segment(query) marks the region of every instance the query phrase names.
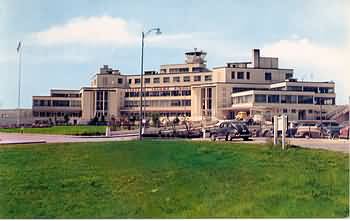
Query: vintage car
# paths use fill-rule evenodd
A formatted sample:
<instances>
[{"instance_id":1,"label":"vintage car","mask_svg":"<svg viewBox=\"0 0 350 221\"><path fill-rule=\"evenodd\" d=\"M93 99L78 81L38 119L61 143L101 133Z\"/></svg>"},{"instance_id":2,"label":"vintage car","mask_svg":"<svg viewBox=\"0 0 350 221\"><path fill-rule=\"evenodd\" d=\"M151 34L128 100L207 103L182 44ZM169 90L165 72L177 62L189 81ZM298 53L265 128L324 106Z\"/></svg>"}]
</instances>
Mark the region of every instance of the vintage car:
<instances>
[{"instance_id":1,"label":"vintage car","mask_svg":"<svg viewBox=\"0 0 350 221\"><path fill-rule=\"evenodd\" d=\"M327 133L324 128L322 128L319 124L315 124L313 125L303 125L298 127L294 137L299 138L317 138L328 137Z\"/></svg>"},{"instance_id":2,"label":"vintage car","mask_svg":"<svg viewBox=\"0 0 350 221\"><path fill-rule=\"evenodd\" d=\"M210 138L214 141L218 139L225 139L226 141L230 141L234 138L243 138L243 140L248 140L252 135L246 125L242 123L238 123L233 121L226 121L221 123L218 127L212 129L209 133Z\"/></svg>"}]
</instances>

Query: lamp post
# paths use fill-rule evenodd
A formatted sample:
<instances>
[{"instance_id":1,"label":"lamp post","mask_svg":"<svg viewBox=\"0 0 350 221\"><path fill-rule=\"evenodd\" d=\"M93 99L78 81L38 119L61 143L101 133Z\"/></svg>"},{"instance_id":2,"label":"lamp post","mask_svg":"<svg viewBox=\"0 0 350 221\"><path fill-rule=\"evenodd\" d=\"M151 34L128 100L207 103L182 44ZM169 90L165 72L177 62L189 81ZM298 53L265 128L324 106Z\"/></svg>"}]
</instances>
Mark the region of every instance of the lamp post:
<instances>
[{"instance_id":1,"label":"lamp post","mask_svg":"<svg viewBox=\"0 0 350 221\"><path fill-rule=\"evenodd\" d=\"M140 118L139 135L139 139L142 140L143 128L144 124L143 119L144 121L143 112L143 75L144 73L143 68L144 50L144 39L145 37L153 32L155 32L155 34L160 35L161 33L160 29L158 28L152 28L146 32L142 32L142 36L141 51L141 76L140 81L141 79L140 90L140 112L139 114Z\"/></svg>"},{"instance_id":2,"label":"lamp post","mask_svg":"<svg viewBox=\"0 0 350 221\"><path fill-rule=\"evenodd\" d=\"M17 114L17 127L19 128L21 125L20 117L21 99L21 84L22 60L22 47L23 45L21 41L20 40L17 47L18 61L18 100L17 109L18 107Z\"/></svg>"}]
</instances>

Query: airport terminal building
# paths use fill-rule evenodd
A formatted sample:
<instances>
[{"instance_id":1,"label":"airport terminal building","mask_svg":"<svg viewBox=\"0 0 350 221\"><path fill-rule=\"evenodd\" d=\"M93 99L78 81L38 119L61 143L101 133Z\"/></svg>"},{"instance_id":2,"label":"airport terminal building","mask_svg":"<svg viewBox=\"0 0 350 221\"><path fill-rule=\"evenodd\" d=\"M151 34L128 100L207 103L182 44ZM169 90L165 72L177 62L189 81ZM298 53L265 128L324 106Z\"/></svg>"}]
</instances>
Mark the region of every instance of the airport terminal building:
<instances>
[{"instance_id":1,"label":"airport terminal building","mask_svg":"<svg viewBox=\"0 0 350 221\"><path fill-rule=\"evenodd\" d=\"M294 76L293 69L279 67L278 58L260 56L260 49L253 49L251 61L243 62L230 62L223 66L210 69L206 66L205 52L195 50L185 53L185 64L171 64L161 65L159 71L145 71L144 76L144 99L143 103L146 117L151 116L153 112L165 117L182 116L189 116L192 121L210 120L233 119L238 112L242 111L246 112L251 116L260 115L269 121L274 114L287 114L291 120L315 120L320 119L320 111L324 112L324 116L335 107L335 82L312 82L298 81ZM38 121L47 121L51 120L62 121L64 117L68 115L71 122L84 124L96 117L108 120L112 118L119 119L134 117L139 119L140 99L140 88L141 82L140 75L128 75L104 65L92 78L90 86L80 88L80 90L52 89L49 96L33 96L32 110L34 119Z\"/></svg>"}]
</instances>

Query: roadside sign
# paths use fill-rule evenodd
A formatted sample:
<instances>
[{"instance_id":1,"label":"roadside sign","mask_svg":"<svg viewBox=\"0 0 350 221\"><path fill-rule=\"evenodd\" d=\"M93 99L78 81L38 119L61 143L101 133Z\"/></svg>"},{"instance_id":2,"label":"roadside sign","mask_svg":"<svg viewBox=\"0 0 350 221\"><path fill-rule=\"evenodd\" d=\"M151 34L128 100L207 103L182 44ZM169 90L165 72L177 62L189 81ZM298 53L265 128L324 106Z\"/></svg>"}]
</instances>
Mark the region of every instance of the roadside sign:
<instances>
[{"instance_id":1,"label":"roadside sign","mask_svg":"<svg viewBox=\"0 0 350 221\"><path fill-rule=\"evenodd\" d=\"M281 131L282 133L282 149L285 149L285 141L287 126L288 122L287 118L288 119L286 115L283 115L279 116L274 116L274 145L277 145L278 135L278 131Z\"/></svg>"}]
</instances>

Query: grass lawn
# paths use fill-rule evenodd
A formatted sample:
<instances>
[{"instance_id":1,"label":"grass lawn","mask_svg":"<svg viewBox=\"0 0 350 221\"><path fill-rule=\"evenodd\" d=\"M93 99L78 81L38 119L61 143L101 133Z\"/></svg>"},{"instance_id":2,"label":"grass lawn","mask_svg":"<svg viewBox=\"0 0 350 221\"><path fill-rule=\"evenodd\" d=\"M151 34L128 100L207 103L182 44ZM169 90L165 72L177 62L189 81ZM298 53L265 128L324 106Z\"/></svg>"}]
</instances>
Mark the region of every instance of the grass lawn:
<instances>
[{"instance_id":1,"label":"grass lawn","mask_svg":"<svg viewBox=\"0 0 350 221\"><path fill-rule=\"evenodd\" d=\"M146 140L142 142L137 141L100 143L50 144L15 146L3 146L0 150L0 218L193 218L216 217L345 217L349 215L349 156L345 154L318 150L296 149L281 150L253 144L242 144L180 141Z\"/></svg>"},{"instance_id":2,"label":"grass lawn","mask_svg":"<svg viewBox=\"0 0 350 221\"><path fill-rule=\"evenodd\" d=\"M24 133L31 133L50 134L71 135L101 135L105 134L106 126L82 126L78 125L80 126L56 126L44 128L24 128ZM19 133L21 129L19 128L0 128L0 132L15 132Z\"/></svg>"}]
</instances>

